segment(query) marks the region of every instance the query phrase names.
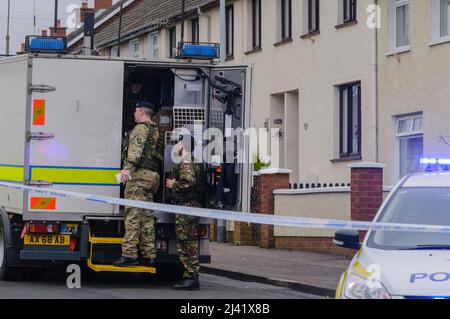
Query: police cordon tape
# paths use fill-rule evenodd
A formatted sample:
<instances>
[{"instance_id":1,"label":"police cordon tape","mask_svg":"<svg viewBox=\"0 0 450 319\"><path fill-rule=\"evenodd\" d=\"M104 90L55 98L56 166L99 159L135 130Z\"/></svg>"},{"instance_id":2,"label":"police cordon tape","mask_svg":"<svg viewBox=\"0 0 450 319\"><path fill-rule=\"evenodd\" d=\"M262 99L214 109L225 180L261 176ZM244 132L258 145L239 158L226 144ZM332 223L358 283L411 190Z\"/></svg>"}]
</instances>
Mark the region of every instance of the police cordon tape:
<instances>
[{"instance_id":1,"label":"police cordon tape","mask_svg":"<svg viewBox=\"0 0 450 319\"><path fill-rule=\"evenodd\" d=\"M30 191L39 194L64 198L77 199L94 202L115 205L119 205L171 213L214 219L269 225L302 228L330 229L341 230L357 230L366 231L370 230L387 231L414 232L450 233L450 226L408 224L390 223L380 223L356 221L310 218L276 215L259 214L210 209L181 206L125 199L67 191L48 189L26 186L21 184L4 182L0 182L0 186L15 190Z\"/></svg>"}]
</instances>

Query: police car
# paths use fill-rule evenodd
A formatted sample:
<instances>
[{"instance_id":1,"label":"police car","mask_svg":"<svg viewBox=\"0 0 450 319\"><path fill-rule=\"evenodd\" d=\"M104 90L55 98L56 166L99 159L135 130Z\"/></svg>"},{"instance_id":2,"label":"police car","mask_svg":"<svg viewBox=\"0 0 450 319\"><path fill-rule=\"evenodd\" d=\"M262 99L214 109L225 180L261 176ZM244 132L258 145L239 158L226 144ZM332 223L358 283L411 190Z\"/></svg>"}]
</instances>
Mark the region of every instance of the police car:
<instances>
[{"instance_id":1,"label":"police car","mask_svg":"<svg viewBox=\"0 0 450 319\"><path fill-rule=\"evenodd\" d=\"M364 240L360 245L358 231L338 231L335 236L334 243L338 246L360 250L352 260L346 272L342 274L336 290L336 298L349 299L450 299L450 233L383 231L368 231ZM410 175L402 179L391 192L374 219L375 222L386 223L450 226L450 171L448 171L450 160L422 159L420 163L428 165L424 173ZM435 171L437 167L443 167L445 171Z\"/></svg>"}]
</instances>

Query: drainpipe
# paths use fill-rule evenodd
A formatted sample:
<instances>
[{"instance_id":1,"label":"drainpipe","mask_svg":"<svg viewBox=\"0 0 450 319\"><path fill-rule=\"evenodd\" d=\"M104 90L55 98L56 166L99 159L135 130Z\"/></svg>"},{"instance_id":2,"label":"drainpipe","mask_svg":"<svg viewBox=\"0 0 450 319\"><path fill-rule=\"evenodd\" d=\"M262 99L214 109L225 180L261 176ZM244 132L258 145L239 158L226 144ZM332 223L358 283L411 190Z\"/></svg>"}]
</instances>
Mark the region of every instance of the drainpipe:
<instances>
[{"instance_id":1,"label":"drainpipe","mask_svg":"<svg viewBox=\"0 0 450 319\"><path fill-rule=\"evenodd\" d=\"M373 122L375 130L374 147L374 162L379 162L379 122L378 118L379 114L378 103L378 66L377 61L378 47L377 43L378 33L377 24L372 32L372 67L372 85L373 99L372 103L373 107ZM377 23L379 18L378 16L378 0L374 0L373 4L374 4L376 9L377 15L376 14Z\"/></svg>"},{"instance_id":2,"label":"drainpipe","mask_svg":"<svg viewBox=\"0 0 450 319\"><path fill-rule=\"evenodd\" d=\"M211 19L209 15L201 11L201 7L200 6L197 8L197 12L199 16L203 16L203 17L207 18L207 42L211 42Z\"/></svg>"},{"instance_id":3,"label":"drainpipe","mask_svg":"<svg viewBox=\"0 0 450 319\"><path fill-rule=\"evenodd\" d=\"M220 0L220 61L221 63L225 63L226 57L226 8L226 0Z\"/></svg>"}]
</instances>

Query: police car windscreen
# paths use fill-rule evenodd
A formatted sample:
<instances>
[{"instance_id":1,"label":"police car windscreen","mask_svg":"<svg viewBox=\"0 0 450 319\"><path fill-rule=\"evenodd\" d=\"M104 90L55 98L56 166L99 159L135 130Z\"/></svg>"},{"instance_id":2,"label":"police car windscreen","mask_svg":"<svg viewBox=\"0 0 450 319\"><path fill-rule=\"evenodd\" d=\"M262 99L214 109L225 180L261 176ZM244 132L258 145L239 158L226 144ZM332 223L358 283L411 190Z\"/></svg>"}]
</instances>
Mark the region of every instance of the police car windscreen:
<instances>
[{"instance_id":1,"label":"police car windscreen","mask_svg":"<svg viewBox=\"0 0 450 319\"><path fill-rule=\"evenodd\" d=\"M388 223L415 224L431 225L450 226L450 188L399 188L385 207L377 222ZM418 249L426 247L446 248L450 249L450 234L444 233L399 232L391 231L376 231L371 234L366 246L382 249Z\"/></svg>"}]
</instances>

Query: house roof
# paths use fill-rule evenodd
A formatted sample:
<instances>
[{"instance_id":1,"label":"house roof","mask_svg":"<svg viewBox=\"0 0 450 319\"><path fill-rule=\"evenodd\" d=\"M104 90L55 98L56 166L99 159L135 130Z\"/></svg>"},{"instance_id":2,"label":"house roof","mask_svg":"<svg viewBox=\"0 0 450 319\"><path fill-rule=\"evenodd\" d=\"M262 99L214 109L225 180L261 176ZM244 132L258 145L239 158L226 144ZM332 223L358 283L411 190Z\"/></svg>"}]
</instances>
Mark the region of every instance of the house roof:
<instances>
[{"instance_id":1,"label":"house roof","mask_svg":"<svg viewBox=\"0 0 450 319\"><path fill-rule=\"evenodd\" d=\"M122 19L121 40L126 41L130 39L153 30L159 29L165 22L169 23L179 18L181 14L181 0L135 0L124 9ZM111 46L117 41L119 29L119 9L121 4L125 4L131 0L122 0L109 9L98 15L95 19L96 25L103 20L103 26L97 25L94 40L96 48L101 48ZM185 9L186 15L192 14L197 8L215 4L219 0L185 0ZM80 40L84 32L84 28L82 27L68 35L68 42L71 46Z\"/></svg>"}]
</instances>

